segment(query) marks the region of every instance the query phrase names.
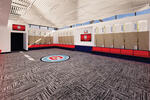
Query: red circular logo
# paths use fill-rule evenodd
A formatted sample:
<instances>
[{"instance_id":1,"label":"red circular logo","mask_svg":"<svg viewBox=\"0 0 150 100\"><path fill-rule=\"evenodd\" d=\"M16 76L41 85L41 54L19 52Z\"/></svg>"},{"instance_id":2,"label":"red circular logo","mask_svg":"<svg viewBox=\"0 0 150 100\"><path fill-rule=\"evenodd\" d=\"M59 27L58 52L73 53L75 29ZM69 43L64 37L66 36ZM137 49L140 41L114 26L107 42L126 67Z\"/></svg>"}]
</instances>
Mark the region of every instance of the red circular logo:
<instances>
[{"instance_id":1,"label":"red circular logo","mask_svg":"<svg viewBox=\"0 0 150 100\"><path fill-rule=\"evenodd\" d=\"M59 60L64 58L61 56L53 56L48 58L51 60Z\"/></svg>"}]
</instances>

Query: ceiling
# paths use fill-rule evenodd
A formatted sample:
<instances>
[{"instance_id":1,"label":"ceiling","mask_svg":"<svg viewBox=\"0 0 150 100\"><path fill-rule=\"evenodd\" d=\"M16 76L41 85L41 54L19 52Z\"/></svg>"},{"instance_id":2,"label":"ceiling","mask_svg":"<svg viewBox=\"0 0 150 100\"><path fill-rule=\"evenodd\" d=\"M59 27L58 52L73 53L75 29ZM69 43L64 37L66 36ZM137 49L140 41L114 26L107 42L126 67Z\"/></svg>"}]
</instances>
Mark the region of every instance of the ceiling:
<instances>
[{"instance_id":1,"label":"ceiling","mask_svg":"<svg viewBox=\"0 0 150 100\"><path fill-rule=\"evenodd\" d=\"M148 6L149 8L150 0L12 0L11 9L9 19L12 20L16 21L21 23L34 24L52 27L58 27L58 28L70 25L81 23L92 20L98 19L102 19L106 17L109 17L114 15L128 13L146 9Z\"/></svg>"}]
</instances>

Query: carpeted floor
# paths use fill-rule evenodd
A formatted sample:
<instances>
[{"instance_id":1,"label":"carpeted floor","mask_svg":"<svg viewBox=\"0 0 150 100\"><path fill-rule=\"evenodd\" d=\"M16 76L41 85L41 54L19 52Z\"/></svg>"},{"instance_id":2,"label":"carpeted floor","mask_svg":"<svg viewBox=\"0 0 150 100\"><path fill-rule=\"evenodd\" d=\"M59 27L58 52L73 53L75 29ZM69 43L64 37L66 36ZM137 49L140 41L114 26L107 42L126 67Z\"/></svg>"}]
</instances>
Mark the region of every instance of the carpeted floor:
<instances>
[{"instance_id":1,"label":"carpeted floor","mask_svg":"<svg viewBox=\"0 0 150 100\"><path fill-rule=\"evenodd\" d=\"M75 51L72 51L60 49L44 49L42 50L36 50L20 53L20 52L5 54L0 55L0 100L150 100L150 64L139 62L125 60L117 58L114 58L97 55ZM40 61L40 58L46 56L54 54L62 54L70 56L70 59L64 62L56 63L47 63ZM26 58L24 55L28 55L36 61L32 61Z\"/></svg>"}]
</instances>

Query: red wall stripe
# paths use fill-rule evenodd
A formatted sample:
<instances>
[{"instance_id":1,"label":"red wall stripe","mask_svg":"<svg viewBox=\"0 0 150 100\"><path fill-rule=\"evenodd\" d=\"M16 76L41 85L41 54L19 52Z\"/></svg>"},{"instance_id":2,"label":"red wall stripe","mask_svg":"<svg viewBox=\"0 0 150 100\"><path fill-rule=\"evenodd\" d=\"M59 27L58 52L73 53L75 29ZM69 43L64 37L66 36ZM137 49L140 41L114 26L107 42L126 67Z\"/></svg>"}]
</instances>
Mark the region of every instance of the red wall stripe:
<instances>
[{"instance_id":1,"label":"red wall stripe","mask_svg":"<svg viewBox=\"0 0 150 100\"><path fill-rule=\"evenodd\" d=\"M142 57L149 58L150 58L150 52L148 51L144 51L134 50L134 56Z\"/></svg>"},{"instance_id":2,"label":"red wall stripe","mask_svg":"<svg viewBox=\"0 0 150 100\"><path fill-rule=\"evenodd\" d=\"M126 55L133 56L133 50L131 50L121 49L121 53L122 55Z\"/></svg>"},{"instance_id":3,"label":"red wall stripe","mask_svg":"<svg viewBox=\"0 0 150 100\"><path fill-rule=\"evenodd\" d=\"M93 47L92 50L93 51L101 52L110 53L110 48L106 48L98 47Z\"/></svg>"},{"instance_id":4,"label":"red wall stripe","mask_svg":"<svg viewBox=\"0 0 150 100\"><path fill-rule=\"evenodd\" d=\"M101 52L109 53L116 54L126 55L133 56L142 57L146 58L150 58L150 51L146 51L134 50L120 49L115 48L111 48L97 47L92 47L92 51ZM59 44L47 44L43 45L33 45L29 46L29 48L33 48L44 47L54 47L54 46L58 47L71 48L75 48L75 45L71 45Z\"/></svg>"},{"instance_id":5,"label":"red wall stripe","mask_svg":"<svg viewBox=\"0 0 150 100\"><path fill-rule=\"evenodd\" d=\"M32 48L45 47L51 47L55 46L60 47L71 48L75 48L75 45L70 45L58 44L44 44L40 45L34 45L28 46L28 48Z\"/></svg>"},{"instance_id":6,"label":"red wall stripe","mask_svg":"<svg viewBox=\"0 0 150 100\"><path fill-rule=\"evenodd\" d=\"M111 48L110 51L110 53L115 54L121 54L121 49Z\"/></svg>"}]
</instances>

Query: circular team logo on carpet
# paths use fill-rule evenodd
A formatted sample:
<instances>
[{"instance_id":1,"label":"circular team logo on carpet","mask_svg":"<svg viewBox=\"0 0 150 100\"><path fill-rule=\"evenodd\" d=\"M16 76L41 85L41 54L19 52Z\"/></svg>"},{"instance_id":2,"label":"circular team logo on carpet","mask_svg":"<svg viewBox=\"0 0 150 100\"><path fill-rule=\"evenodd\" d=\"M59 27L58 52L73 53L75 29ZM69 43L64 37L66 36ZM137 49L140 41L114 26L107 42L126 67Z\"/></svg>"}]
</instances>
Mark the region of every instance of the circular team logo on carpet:
<instances>
[{"instance_id":1,"label":"circular team logo on carpet","mask_svg":"<svg viewBox=\"0 0 150 100\"><path fill-rule=\"evenodd\" d=\"M49 56L48 56L41 58L42 61L47 62L59 62L68 60L70 57L65 55L51 55Z\"/></svg>"}]
</instances>

